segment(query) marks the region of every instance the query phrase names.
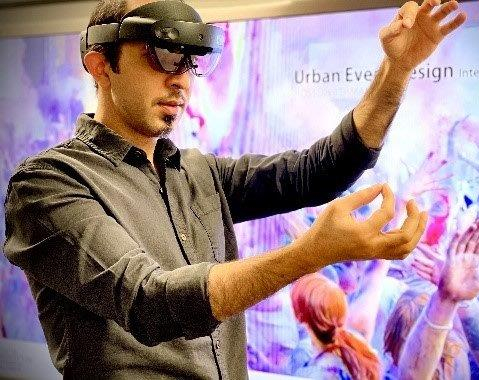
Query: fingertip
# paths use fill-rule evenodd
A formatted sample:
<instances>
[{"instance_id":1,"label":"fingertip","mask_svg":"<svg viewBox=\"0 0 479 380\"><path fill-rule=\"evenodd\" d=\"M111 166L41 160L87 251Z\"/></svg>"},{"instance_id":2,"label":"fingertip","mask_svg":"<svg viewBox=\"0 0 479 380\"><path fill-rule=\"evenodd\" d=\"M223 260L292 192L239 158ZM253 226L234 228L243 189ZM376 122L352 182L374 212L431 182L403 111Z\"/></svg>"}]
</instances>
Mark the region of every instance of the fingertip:
<instances>
[{"instance_id":1,"label":"fingertip","mask_svg":"<svg viewBox=\"0 0 479 380\"><path fill-rule=\"evenodd\" d=\"M425 230L425 226L426 227L429 216L428 212L426 211L422 211L420 214L421 223L423 224Z\"/></svg>"},{"instance_id":2,"label":"fingertip","mask_svg":"<svg viewBox=\"0 0 479 380\"><path fill-rule=\"evenodd\" d=\"M402 25L407 28L409 29L410 28L413 26L413 22L411 18L408 17L408 18L403 19Z\"/></svg>"},{"instance_id":3,"label":"fingertip","mask_svg":"<svg viewBox=\"0 0 479 380\"><path fill-rule=\"evenodd\" d=\"M383 185L382 190L381 192L383 196L383 198L394 199L394 194L390 186L386 183L384 184Z\"/></svg>"},{"instance_id":4,"label":"fingertip","mask_svg":"<svg viewBox=\"0 0 479 380\"><path fill-rule=\"evenodd\" d=\"M418 206L417 205L414 199L409 199L406 205L406 208L408 215L414 214L419 212Z\"/></svg>"},{"instance_id":5,"label":"fingertip","mask_svg":"<svg viewBox=\"0 0 479 380\"><path fill-rule=\"evenodd\" d=\"M384 192L384 184L382 183L378 183L372 187L372 191L377 195L378 195Z\"/></svg>"}]
</instances>

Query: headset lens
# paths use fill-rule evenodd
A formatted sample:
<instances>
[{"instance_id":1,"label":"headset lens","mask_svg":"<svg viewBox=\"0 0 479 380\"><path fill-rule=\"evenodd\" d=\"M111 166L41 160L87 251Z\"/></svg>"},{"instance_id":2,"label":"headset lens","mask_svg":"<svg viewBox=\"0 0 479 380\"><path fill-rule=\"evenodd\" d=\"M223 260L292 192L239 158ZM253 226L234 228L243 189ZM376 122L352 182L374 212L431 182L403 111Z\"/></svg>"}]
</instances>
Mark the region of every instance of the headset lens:
<instances>
[{"instance_id":1,"label":"headset lens","mask_svg":"<svg viewBox=\"0 0 479 380\"><path fill-rule=\"evenodd\" d=\"M220 59L221 53L210 53L205 55L192 55L190 58L191 64L193 71L196 76L206 76L212 73L216 67Z\"/></svg>"},{"instance_id":2,"label":"headset lens","mask_svg":"<svg viewBox=\"0 0 479 380\"><path fill-rule=\"evenodd\" d=\"M191 69L196 76L207 76L214 70L218 63L221 55L221 53L211 53L204 55L192 55L170 52L169 50L157 47L148 47L151 54L153 54L156 62L155 68L167 73L177 74L181 74Z\"/></svg>"},{"instance_id":3,"label":"headset lens","mask_svg":"<svg viewBox=\"0 0 479 380\"><path fill-rule=\"evenodd\" d=\"M170 73L180 74L185 72L189 69L187 60L184 55L179 53L173 53L165 49L154 47L154 53L160 66L163 71Z\"/></svg>"}]
</instances>

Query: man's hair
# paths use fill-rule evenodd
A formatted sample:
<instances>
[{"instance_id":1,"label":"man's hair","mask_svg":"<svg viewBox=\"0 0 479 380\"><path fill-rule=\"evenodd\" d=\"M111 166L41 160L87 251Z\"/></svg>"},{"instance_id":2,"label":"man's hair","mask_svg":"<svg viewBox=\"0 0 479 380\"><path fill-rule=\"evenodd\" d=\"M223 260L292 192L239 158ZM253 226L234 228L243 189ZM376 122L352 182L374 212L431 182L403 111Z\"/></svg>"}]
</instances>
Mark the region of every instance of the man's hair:
<instances>
[{"instance_id":1,"label":"man's hair","mask_svg":"<svg viewBox=\"0 0 479 380\"><path fill-rule=\"evenodd\" d=\"M100 0L94 9L91 15L88 27L98 25L112 23L119 23L124 15L127 13L127 0ZM103 54L113 70L113 72L118 73L118 65L120 53L120 43L112 43L108 44L95 44L88 48L86 52L95 51ZM95 83L95 88L99 88L96 82Z\"/></svg>"}]
</instances>

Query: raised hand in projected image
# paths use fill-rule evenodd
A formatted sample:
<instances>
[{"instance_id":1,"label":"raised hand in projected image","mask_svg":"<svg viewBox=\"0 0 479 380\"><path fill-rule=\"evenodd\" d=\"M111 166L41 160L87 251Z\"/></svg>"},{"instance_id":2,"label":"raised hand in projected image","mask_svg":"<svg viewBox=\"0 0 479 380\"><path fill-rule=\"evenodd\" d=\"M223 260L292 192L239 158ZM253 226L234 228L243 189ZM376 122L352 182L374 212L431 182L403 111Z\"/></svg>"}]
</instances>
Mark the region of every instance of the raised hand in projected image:
<instances>
[{"instance_id":1,"label":"raised hand in projected image","mask_svg":"<svg viewBox=\"0 0 479 380\"><path fill-rule=\"evenodd\" d=\"M440 276L446 259L445 255L438 252L430 246L423 243L419 243L416 249L413 253L413 259L411 263L411 267L415 273L425 280L430 282L438 286Z\"/></svg>"},{"instance_id":2,"label":"raised hand in projected image","mask_svg":"<svg viewBox=\"0 0 479 380\"><path fill-rule=\"evenodd\" d=\"M398 201L405 203L407 199L419 197L425 193L433 191L447 191L447 188L441 184L453 177L451 173L438 174L447 165L448 161L445 159L441 159L437 153L431 151L425 158L418 169L413 173L404 161L403 163L406 167L409 174L409 177L405 183L401 185L401 189L399 194Z\"/></svg>"},{"instance_id":3,"label":"raised hand in projected image","mask_svg":"<svg viewBox=\"0 0 479 380\"><path fill-rule=\"evenodd\" d=\"M477 242L479 238L479 230L476 222L464 233L455 235L449 246L443 268L439 276L437 291L433 293L427 305L408 335L399 360L399 378L416 379L432 379L435 371L441 365L441 358L445 349L446 340L454 326L453 321L459 308L459 317L470 349L475 358L479 358L479 306L476 299L479 294L479 253L477 249ZM455 362L453 369L454 373L449 378L470 378L469 362L465 360ZM459 307L465 301L471 303L467 308Z\"/></svg>"},{"instance_id":4,"label":"raised hand in projected image","mask_svg":"<svg viewBox=\"0 0 479 380\"><path fill-rule=\"evenodd\" d=\"M418 275L424 279L438 286L440 278L446 259L446 254L438 251L426 244L420 243L414 253L414 257L411 266ZM474 254L479 255L479 221L475 221L463 234L456 234L449 245L447 254L455 256L461 254Z\"/></svg>"},{"instance_id":5,"label":"raised hand in projected image","mask_svg":"<svg viewBox=\"0 0 479 380\"><path fill-rule=\"evenodd\" d=\"M479 231L476 224L462 236L456 235L453 239L447 253L447 258L439 280L438 289L441 298L456 302L474 299L479 295L479 253L477 241L479 237Z\"/></svg>"},{"instance_id":6,"label":"raised hand in projected image","mask_svg":"<svg viewBox=\"0 0 479 380\"><path fill-rule=\"evenodd\" d=\"M467 16L465 12L459 12L450 20L444 21L449 15L458 10L459 6L457 1L453 0L440 5L440 0L424 0L420 7L415 1L409 1L400 8L396 16L388 26L383 27L380 31L380 39L385 53L391 62L397 67L409 72L426 59L432 54L444 37L456 29L465 22Z\"/></svg>"},{"instance_id":7,"label":"raised hand in projected image","mask_svg":"<svg viewBox=\"0 0 479 380\"><path fill-rule=\"evenodd\" d=\"M323 263L353 260L384 259L403 259L412 251L419 241L425 229L428 213L420 212L414 201L409 201L406 206L407 216L404 222L400 228L387 232L383 232L384 227L395 217L395 197L388 185L384 184L370 187L333 201L326 207L324 211L316 220L308 231L293 242L297 252L302 252L301 259L313 270L318 267L318 261ZM370 203L382 193L383 200L381 206L368 219L361 221L355 220L352 212L360 207Z\"/></svg>"},{"instance_id":8,"label":"raised hand in projected image","mask_svg":"<svg viewBox=\"0 0 479 380\"><path fill-rule=\"evenodd\" d=\"M452 240L448 248L448 255L467 254L479 254L479 220L476 220L464 233L460 234L456 234Z\"/></svg>"},{"instance_id":9,"label":"raised hand in projected image","mask_svg":"<svg viewBox=\"0 0 479 380\"><path fill-rule=\"evenodd\" d=\"M441 170L445 168L448 163L447 159L442 159L437 153L431 151L424 159L419 168L414 172L409 168L407 164L403 162L409 174L409 176L407 180L399 186L399 193L397 199L397 207L404 207L408 199L417 199L427 193L447 194L448 189L444 182L452 178L452 174L448 172L442 173Z\"/></svg>"}]
</instances>

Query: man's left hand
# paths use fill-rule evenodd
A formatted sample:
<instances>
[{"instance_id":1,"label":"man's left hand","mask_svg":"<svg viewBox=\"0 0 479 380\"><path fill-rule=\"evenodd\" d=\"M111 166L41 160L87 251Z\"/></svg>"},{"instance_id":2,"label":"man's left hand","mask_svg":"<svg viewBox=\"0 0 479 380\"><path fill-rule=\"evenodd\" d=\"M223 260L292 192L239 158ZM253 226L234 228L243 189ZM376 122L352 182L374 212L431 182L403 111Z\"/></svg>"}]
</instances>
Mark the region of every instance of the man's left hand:
<instances>
[{"instance_id":1,"label":"man's left hand","mask_svg":"<svg viewBox=\"0 0 479 380\"><path fill-rule=\"evenodd\" d=\"M383 27L380 31L380 38L385 54L392 64L405 71L409 72L431 55L444 37L456 29L466 21L466 13L461 11L452 18L445 22L444 21L449 15L457 10L459 6L457 1L453 0L441 4L440 0L424 0L420 7L415 1L409 1L402 6L395 18L388 26Z\"/></svg>"}]
</instances>

